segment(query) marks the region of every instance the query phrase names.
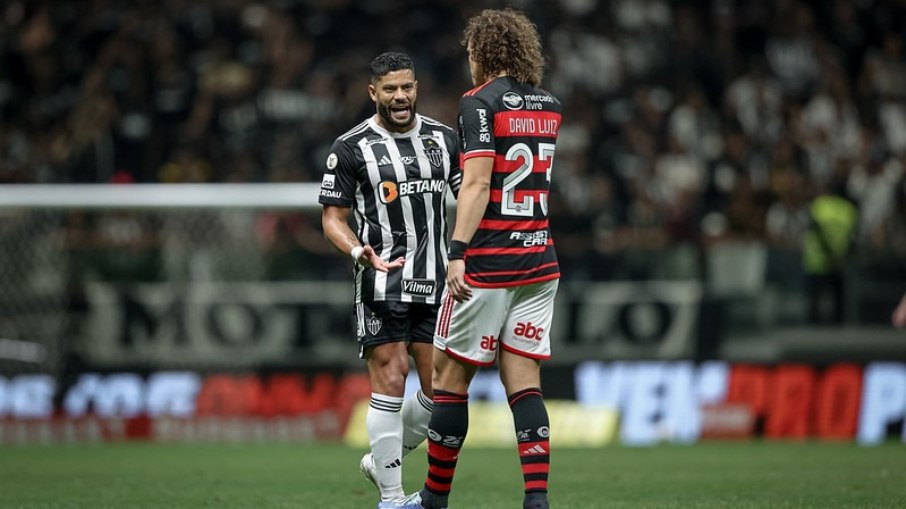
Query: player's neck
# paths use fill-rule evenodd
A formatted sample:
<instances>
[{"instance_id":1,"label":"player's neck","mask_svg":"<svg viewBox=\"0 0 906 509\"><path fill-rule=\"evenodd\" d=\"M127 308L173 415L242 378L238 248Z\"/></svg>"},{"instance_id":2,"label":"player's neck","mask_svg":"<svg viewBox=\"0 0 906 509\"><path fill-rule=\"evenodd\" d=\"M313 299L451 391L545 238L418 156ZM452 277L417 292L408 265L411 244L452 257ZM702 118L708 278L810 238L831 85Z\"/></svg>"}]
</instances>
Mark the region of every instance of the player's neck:
<instances>
[{"instance_id":1,"label":"player's neck","mask_svg":"<svg viewBox=\"0 0 906 509\"><path fill-rule=\"evenodd\" d=\"M491 74L488 75L485 81L485 83L487 83L501 77L507 76L509 75L507 71L501 71L496 74L497 75Z\"/></svg>"},{"instance_id":2,"label":"player's neck","mask_svg":"<svg viewBox=\"0 0 906 509\"><path fill-rule=\"evenodd\" d=\"M413 118L411 123L404 127L398 126L389 126L379 114L375 114L372 118L375 124L387 131L396 134L404 134L409 132L416 128L417 124L417 117L413 113Z\"/></svg>"}]
</instances>

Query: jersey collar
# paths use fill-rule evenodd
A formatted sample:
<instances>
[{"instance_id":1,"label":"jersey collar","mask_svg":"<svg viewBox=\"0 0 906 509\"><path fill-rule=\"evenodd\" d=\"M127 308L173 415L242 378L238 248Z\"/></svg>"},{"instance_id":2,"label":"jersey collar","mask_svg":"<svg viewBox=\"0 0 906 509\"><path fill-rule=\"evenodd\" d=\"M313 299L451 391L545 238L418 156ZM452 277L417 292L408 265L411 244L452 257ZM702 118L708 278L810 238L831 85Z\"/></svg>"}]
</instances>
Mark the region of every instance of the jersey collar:
<instances>
[{"instance_id":1,"label":"jersey collar","mask_svg":"<svg viewBox=\"0 0 906 509\"><path fill-rule=\"evenodd\" d=\"M368 124L377 131L387 136L395 138L405 138L410 137L420 132L422 124L422 118L420 114L416 113L415 116L415 121L411 129L405 132L399 133L394 131L390 131L386 129L377 122L373 114L368 120Z\"/></svg>"}]
</instances>

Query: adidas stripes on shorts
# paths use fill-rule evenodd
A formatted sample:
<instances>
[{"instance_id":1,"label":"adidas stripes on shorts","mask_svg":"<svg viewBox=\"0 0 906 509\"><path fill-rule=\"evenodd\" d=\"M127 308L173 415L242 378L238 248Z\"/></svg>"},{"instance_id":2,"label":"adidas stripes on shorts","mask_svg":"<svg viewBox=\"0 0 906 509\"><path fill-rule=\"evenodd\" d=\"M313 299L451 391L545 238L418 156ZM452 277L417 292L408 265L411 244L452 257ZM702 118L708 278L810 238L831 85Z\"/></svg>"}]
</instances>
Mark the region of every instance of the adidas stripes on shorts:
<instances>
[{"instance_id":1,"label":"adidas stripes on shorts","mask_svg":"<svg viewBox=\"0 0 906 509\"><path fill-rule=\"evenodd\" d=\"M554 302L559 280L555 279L521 286L494 288L472 287L472 298L461 303L455 301L445 289L437 320L434 338L435 347L446 352L452 357L479 366L487 366L495 363L499 347L526 357L544 360L551 357L549 333L553 315Z\"/></svg>"}]
</instances>

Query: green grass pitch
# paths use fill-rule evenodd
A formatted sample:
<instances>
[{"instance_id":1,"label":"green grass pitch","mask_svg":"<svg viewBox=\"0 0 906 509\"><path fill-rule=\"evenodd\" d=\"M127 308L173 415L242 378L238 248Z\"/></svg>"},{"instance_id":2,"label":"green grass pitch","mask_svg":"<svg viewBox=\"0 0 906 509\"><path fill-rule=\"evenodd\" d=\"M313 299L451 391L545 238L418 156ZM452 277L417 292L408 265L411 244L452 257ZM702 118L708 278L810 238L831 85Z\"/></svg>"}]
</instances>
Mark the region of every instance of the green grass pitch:
<instances>
[{"instance_id":1,"label":"green grass pitch","mask_svg":"<svg viewBox=\"0 0 906 509\"><path fill-rule=\"evenodd\" d=\"M167 445L135 443L106 445L0 447L0 509L79 509L170 508L364 509L376 506L376 491L357 471L362 451L339 445L276 444L241 444ZM847 444L747 442L628 448L616 446L583 450L554 449L550 496L553 508L885 508L906 507L906 445L895 443L866 448ZM468 449L468 444L461 455L450 508L508 509L521 508L521 476L514 450ZM408 493L422 486L426 462L424 450L418 450L405 460L405 486Z\"/></svg>"}]
</instances>

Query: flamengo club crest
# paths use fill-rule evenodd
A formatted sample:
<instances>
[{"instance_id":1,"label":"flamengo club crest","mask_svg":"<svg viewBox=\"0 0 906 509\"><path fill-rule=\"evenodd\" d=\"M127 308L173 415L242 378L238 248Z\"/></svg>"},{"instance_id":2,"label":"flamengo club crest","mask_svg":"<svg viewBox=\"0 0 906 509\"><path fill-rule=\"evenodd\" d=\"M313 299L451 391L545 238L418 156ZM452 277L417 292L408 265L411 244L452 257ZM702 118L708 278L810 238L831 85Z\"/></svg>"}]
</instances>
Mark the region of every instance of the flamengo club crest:
<instances>
[{"instance_id":1,"label":"flamengo club crest","mask_svg":"<svg viewBox=\"0 0 906 509\"><path fill-rule=\"evenodd\" d=\"M372 315L371 317L365 319L366 327L372 336L376 335L380 330L382 326L382 318Z\"/></svg>"}]
</instances>

